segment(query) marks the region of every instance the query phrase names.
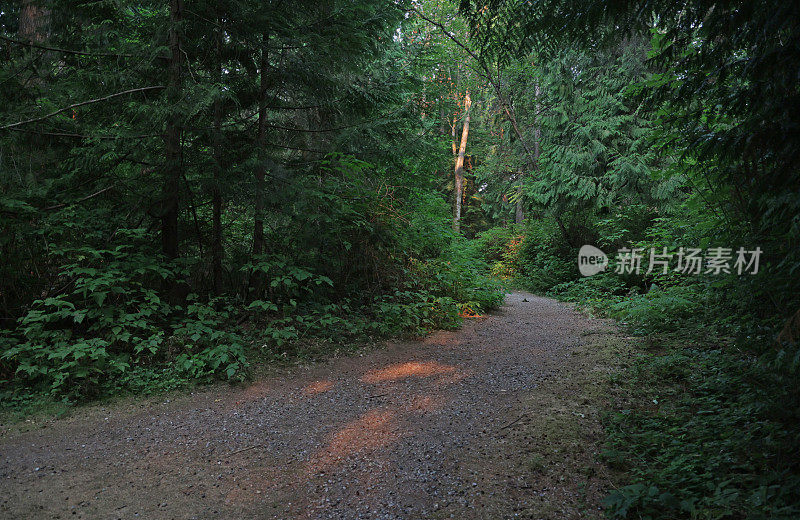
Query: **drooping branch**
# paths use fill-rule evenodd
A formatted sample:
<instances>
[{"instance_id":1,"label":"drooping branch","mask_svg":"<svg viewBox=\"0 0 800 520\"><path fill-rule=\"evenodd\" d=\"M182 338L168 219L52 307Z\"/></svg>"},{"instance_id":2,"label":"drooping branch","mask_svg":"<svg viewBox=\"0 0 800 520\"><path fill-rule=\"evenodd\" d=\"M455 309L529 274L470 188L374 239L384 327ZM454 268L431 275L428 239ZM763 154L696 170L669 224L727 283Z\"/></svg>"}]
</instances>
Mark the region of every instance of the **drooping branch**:
<instances>
[{"instance_id":1,"label":"drooping branch","mask_svg":"<svg viewBox=\"0 0 800 520\"><path fill-rule=\"evenodd\" d=\"M41 209L45 211L58 209L82 202L90 199L100 195L116 187L115 185L111 185L96 192L81 198L73 202L69 203L61 203L43 208Z\"/></svg>"},{"instance_id":2,"label":"drooping branch","mask_svg":"<svg viewBox=\"0 0 800 520\"><path fill-rule=\"evenodd\" d=\"M79 51L75 50L61 48L48 46L39 43L23 41L0 35L0 39L16 45L40 49L65 54L96 57L135 57L135 55L129 54L94 52Z\"/></svg>"},{"instance_id":3,"label":"drooping branch","mask_svg":"<svg viewBox=\"0 0 800 520\"><path fill-rule=\"evenodd\" d=\"M416 13L421 18L425 20L429 23L440 29L442 33L450 39L458 46L467 53L478 63L488 76L491 76L491 73L486 66L484 61L463 43L459 40L441 23L432 19L413 7L410 11ZM487 78L491 82L491 78Z\"/></svg>"},{"instance_id":4,"label":"drooping branch","mask_svg":"<svg viewBox=\"0 0 800 520\"><path fill-rule=\"evenodd\" d=\"M5 130L32 123L45 120L49 118L72 109L87 105L106 101L114 98L133 93L165 89L164 85L159 85L157 86L153 86L137 88L115 93L99 98L89 100L73 104L50 113L43 116L10 124L0 127L0 130Z\"/></svg>"}]
</instances>

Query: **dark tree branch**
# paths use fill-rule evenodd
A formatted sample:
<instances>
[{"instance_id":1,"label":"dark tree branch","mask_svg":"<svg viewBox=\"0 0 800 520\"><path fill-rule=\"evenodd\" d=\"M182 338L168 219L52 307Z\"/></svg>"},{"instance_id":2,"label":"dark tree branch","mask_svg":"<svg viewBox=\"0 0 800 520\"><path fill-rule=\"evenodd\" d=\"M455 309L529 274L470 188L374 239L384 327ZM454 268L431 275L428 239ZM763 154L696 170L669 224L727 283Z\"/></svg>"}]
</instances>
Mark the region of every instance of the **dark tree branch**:
<instances>
[{"instance_id":1,"label":"dark tree branch","mask_svg":"<svg viewBox=\"0 0 800 520\"><path fill-rule=\"evenodd\" d=\"M108 191L114 188L116 186L111 185L94 193L79 199L73 202L69 203L63 203L43 208L41 209L45 211L59 209L71 205L79 203L92 198Z\"/></svg>"},{"instance_id":2,"label":"dark tree branch","mask_svg":"<svg viewBox=\"0 0 800 520\"><path fill-rule=\"evenodd\" d=\"M5 130L10 129L27 124L44 120L64 112L78 107L105 101L124 95L139 92L154 90L160 90L166 87L160 85L158 86L143 87L135 89L132 89L116 93L103 97L76 103L43 116L15 123L10 124L0 127L0 130Z\"/></svg>"},{"instance_id":3,"label":"dark tree branch","mask_svg":"<svg viewBox=\"0 0 800 520\"><path fill-rule=\"evenodd\" d=\"M79 51L54 47L46 46L38 43L22 41L0 35L0 40L4 40L13 44L23 46L35 48L67 54L83 56L106 57L135 57L135 55L129 54L107 53L99 53Z\"/></svg>"}]
</instances>

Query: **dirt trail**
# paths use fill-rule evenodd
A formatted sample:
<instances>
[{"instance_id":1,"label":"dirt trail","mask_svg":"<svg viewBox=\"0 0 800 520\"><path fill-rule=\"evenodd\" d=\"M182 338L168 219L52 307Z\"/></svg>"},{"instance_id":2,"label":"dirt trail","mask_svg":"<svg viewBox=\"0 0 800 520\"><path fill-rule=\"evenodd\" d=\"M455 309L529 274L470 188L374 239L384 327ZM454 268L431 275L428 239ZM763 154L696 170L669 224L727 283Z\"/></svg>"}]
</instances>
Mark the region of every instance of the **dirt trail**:
<instances>
[{"instance_id":1,"label":"dirt trail","mask_svg":"<svg viewBox=\"0 0 800 520\"><path fill-rule=\"evenodd\" d=\"M0 518L202 519L206 518L267 519L588 518L599 517L597 504L608 481L597 461L599 384L608 367L602 352L615 342L611 324L588 318L555 301L513 292L500 312L468 323L459 331L437 333L420 342L396 342L365 355L339 359L237 389L216 389L146 406L112 406L50 424L44 429L6 434L0 441Z\"/></svg>"}]
</instances>

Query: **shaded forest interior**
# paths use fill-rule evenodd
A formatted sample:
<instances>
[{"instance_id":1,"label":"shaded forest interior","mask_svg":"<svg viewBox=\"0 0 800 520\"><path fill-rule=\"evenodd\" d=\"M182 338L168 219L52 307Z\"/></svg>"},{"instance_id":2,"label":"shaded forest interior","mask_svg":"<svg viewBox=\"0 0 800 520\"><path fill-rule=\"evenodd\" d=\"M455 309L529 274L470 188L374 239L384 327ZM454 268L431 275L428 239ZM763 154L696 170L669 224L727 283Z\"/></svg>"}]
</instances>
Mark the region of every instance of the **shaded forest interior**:
<instances>
[{"instance_id":1,"label":"shaded forest interior","mask_svg":"<svg viewBox=\"0 0 800 520\"><path fill-rule=\"evenodd\" d=\"M797 518L800 514L800 347L800 74L800 7L791 2L640 1L402 0L225 0L113 1L0 0L0 393L3 410L28 410L46 402L76 403L117 395L159 392L215 380L245 381L259 364L308 362L365 341L449 329L498 307L511 286L577 303L587 311L617 318L648 345L618 382L632 397L609 408L605 461L625 476L605 506L617 518ZM582 277L575 259L582 244L595 244L611 258L607 269L593 276ZM655 408L637 404L668 397L669 403ZM623 265L639 252L642 269Z\"/></svg>"}]
</instances>

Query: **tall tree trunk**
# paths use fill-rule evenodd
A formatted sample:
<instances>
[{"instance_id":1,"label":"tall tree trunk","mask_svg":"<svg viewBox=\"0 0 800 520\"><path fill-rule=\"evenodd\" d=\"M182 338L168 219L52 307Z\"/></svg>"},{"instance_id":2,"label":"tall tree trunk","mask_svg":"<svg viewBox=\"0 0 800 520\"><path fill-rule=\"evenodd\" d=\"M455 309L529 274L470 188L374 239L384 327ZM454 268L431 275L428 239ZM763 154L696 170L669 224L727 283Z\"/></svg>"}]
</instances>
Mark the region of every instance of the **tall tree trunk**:
<instances>
[{"instance_id":1,"label":"tall tree trunk","mask_svg":"<svg viewBox=\"0 0 800 520\"><path fill-rule=\"evenodd\" d=\"M259 101L257 135L257 151L258 161L254 172L255 180L255 202L253 240L253 255L263 254L264 246L264 216L265 210L264 199L265 177L266 173L264 162L266 107L267 88L268 40L269 36L265 34L262 41L261 57L259 66L260 70Z\"/></svg>"},{"instance_id":2,"label":"tall tree trunk","mask_svg":"<svg viewBox=\"0 0 800 520\"><path fill-rule=\"evenodd\" d=\"M458 143L456 137L456 131L458 119L457 113L453 118L451 126L451 140L452 152L454 159L457 155L458 147Z\"/></svg>"},{"instance_id":3,"label":"tall tree trunk","mask_svg":"<svg viewBox=\"0 0 800 520\"><path fill-rule=\"evenodd\" d=\"M467 91L464 100L464 106L465 116L458 153L456 159L454 175L455 175L455 202L453 220L453 229L456 233L460 232L463 193L464 175L464 161L469 130L471 101L469 91Z\"/></svg>"},{"instance_id":4,"label":"tall tree trunk","mask_svg":"<svg viewBox=\"0 0 800 520\"><path fill-rule=\"evenodd\" d=\"M18 31L19 40L41 44L46 42L50 35L51 10L45 6L45 0L23 0L20 7ZM23 90L27 90L36 95L40 92L45 92L47 88L46 84L52 69L52 54L48 50L30 62L36 70L36 75L29 78L19 80ZM23 146L27 148L29 160L26 175L26 183L32 187L37 185L39 176L44 167L44 161L38 151L47 147L44 136L35 133L30 135ZM30 56L32 58L37 55L31 52Z\"/></svg>"},{"instance_id":5,"label":"tall tree trunk","mask_svg":"<svg viewBox=\"0 0 800 520\"><path fill-rule=\"evenodd\" d=\"M180 116L174 111L168 117L165 135L165 153L166 157L163 193L163 213L161 226L162 240L162 251L168 259L178 258L178 241L179 186L182 175L181 152L181 131ZM180 101L182 76L182 59L180 25L183 19L183 0L170 0L170 15L171 27L169 33L169 42L170 54L168 78L168 97L172 105Z\"/></svg>"},{"instance_id":6,"label":"tall tree trunk","mask_svg":"<svg viewBox=\"0 0 800 520\"><path fill-rule=\"evenodd\" d=\"M42 0L23 0L20 7L18 35L21 40L37 43L42 43L48 39L50 27L50 10L44 6Z\"/></svg>"},{"instance_id":7,"label":"tall tree trunk","mask_svg":"<svg viewBox=\"0 0 800 520\"><path fill-rule=\"evenodd\" d=\"M214 100L213 113L213 138L214 160L214 176L212 186L212 283L215 296L220 296L222 292L222 260L223 254L221 216L222 209L221 178L223 169L222 136L221 128L223 116L223 109L222 100L219 96ZM215 50L216 56L215 71L218 85L222 83L222 31L218 28L215 32ZM221 19L217 22L221 24Z\"/></svg>"}]
</instances>

